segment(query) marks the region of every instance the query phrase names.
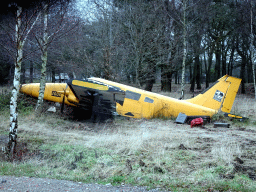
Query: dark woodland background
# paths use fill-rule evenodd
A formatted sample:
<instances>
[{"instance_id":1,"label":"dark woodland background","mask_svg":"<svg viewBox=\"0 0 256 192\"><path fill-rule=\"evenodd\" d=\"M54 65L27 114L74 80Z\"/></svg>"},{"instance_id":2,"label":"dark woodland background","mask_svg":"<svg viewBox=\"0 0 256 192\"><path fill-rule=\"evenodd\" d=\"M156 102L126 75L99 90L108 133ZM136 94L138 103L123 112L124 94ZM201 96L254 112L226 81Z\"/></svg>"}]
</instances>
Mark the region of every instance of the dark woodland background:
<instances>
[{"instance_id":1,"label":"dark woodland background","mask_svg":"<svg viewBox=\"0 0 256 192\"><path fill-rule=\"evenodd\" d=\"M171 91L171 83L181 83L181 67L184 48L182 44L186 36L186 82L191 84L190 90L200 89L203 83L207 88L210 83L227 74L242 78L242 93L245 93L244 83L253 83L253 67L254 61L250 47L250 41L253 37L253 51L255 46L255 1L221 0L123 0L108 0L60 1L43 1L50 4L48 26L49 34L53 35L48 47L47 77L48 81L57 82L70 78L82 78L94 76L119 82L130 83L150 91L154 82L159 81L162 91ZM16 48L14 41L16 7L20 5L23 9L22 16L22 30L26 30L34 20L37 12L41 9L41 1L17 1L1 2L0 45L0 84L12 84L14 69L14 60ZM43 19L39 19L30 33L23 49L24 55L22 62L21 83L37 82L40 77L41 59L40 45L38 42L43 33Z\"/></svg>"}]
</instances>

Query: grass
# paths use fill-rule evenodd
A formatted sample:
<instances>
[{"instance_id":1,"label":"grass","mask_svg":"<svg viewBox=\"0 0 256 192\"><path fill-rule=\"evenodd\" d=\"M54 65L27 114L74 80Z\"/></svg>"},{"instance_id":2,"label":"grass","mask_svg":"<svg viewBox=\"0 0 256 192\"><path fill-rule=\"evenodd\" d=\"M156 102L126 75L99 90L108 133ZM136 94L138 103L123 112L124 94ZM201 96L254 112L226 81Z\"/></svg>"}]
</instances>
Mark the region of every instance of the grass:
<instances>
[{"instance_id":1,"label":"grass","mask_svg":"<svg viewBox=\"0 0 256 192\"><path fill-rule=\"evenodd\" d=\"M238 157L244 160L246 166L256 167L255 152L256 147L247 143L251 141L256 141L255 133L237 130L242 126L247 130L256 131L255 125L256 117L251 111L255 110L255 101L239 94L234 104L233 112L250 115L250 121L246 123L235 122L230 129L221 128L217 130L213 128L213 124L207 124L204 129L195 127L191 129L189 125L175 124L173 120L167 119L134 119L116 118L113 123L92 124L86 121L69 120L57 114L46 113L37 118L33 114L33 108L25 102L19 108L18 144L20 144L20 157L11 162L4 159L0 160L0 175L8 175L38 177L44 177L77 181L81 182L118 185L125 184L148 186L149 189L158 187L173 191L256 191L256 182L249 178L248 172L234 172L234 158ZM9 120L8 113L0 113L0 139L7 136Z\"/></svg>"}]
</instances>

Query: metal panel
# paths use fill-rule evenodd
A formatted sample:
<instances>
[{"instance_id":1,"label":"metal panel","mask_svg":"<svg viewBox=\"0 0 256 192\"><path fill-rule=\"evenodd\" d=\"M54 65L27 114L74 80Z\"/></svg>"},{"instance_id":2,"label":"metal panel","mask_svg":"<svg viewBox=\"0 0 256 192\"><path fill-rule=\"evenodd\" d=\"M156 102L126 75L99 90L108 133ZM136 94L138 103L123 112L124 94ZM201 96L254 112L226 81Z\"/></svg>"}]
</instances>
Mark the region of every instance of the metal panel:
<instances>
[{"instance_id":1,"label":"metal panel","mask_svg":"<svg viewBox=\"0 0 256 192\"><path fill-rule=\"evenodd\" d=\"M138 101L140 99L141 95L141 94L127 90L125 95L125 99L126 98Z\"/></svg>"}]
</instances>

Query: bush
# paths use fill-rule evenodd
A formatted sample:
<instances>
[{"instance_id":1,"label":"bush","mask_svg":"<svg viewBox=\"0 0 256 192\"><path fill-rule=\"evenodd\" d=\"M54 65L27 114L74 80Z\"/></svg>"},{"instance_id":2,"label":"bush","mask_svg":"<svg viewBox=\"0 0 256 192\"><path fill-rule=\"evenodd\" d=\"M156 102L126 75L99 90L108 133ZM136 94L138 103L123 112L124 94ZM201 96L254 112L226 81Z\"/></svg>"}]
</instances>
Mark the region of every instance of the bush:
<instances>
[{"instance_id":1,"label":"bush","mask_svg":"<svg viewBox=\"0 0 256 192\"><path fill-rule=\"evenodd\" d=\"M0 94L0 111L2 111L8 109L10 105L11 93L6 93L8 94Z\"/></svg>"},{"instance_id":2,"label":"bush","mask_svg":"<svg viewBox=\"0 0 256 192\"><path fill-rule=\"evenodd\" d=\"M19 113L26 115L32 111L33 111L34 107L36 104L36 99L32 97L25 95L21 94L20 96L19 94L18 101L18 109Z\"/></svg>"},{"instance_id":3,"label":"bush","mask_svg":"<svg viewBox=\"0 0 256 192\"><path fill-rule=\"evenodd\" d=\"M17 103L18 107L18 111L22 113L22 114L24 113L26 114L32 110L35 104L34 99L35 98L28 97L24 95L19 95ZM10 106L10 102L12 95L10 92L6 92L4 93L0 93L0 111L2 111L9 110Z\"/></svg>"}]
</instances>

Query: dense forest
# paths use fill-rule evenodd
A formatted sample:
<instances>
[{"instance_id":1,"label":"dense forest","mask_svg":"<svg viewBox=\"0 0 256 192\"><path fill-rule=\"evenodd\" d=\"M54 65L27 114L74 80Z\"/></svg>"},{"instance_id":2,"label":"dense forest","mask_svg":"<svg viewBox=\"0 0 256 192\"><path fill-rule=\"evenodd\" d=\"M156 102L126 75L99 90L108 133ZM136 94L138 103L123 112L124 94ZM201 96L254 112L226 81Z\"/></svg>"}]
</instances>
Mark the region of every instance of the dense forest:
<instances>
[{"instance_id":1,"label":"dense forest","mask_svg":"<svg viewBox=\"0 0 256 192\"><path fill-rule=\"evenodd\" d=\"M67 74L71 78L81 78L95 76L120 82L132 83L147 90L151 91L153 83L160 79L162 91L171 91L171 83L181 83L182 69L185 75L185 82L191 84L191 90L200 89L204 82L207 88L210 83L227 74L242 78L242 93L245 93L244 83L252 83L255 75L253 69L254 63L256 1L249 1L232 0L105 0L85 0L77 2L55 3L47 8L48 18L48 25L44 26L43 14L39 14L43 8L35 5L27 9L23 9L19 17L21 24L19 30L21 40L25 40L23 46L23 55L21 59L21 83L38 81L41 75L42 62L46 63L46 76L49 81L55 82L57 77L61 74ZM15 66L15 58L17 50L17 43L15 43L15 25L17 25L17 13L11 11L1 16L0 39L1 46L0 59L0 84L12 83ZM43 55L47 58L47 62L42 59ZM48 47L46 56L44 51ZM47 29L47 36L44 35Z\"/></svg>"}]
</instances>

